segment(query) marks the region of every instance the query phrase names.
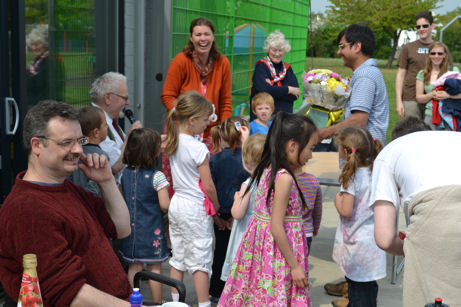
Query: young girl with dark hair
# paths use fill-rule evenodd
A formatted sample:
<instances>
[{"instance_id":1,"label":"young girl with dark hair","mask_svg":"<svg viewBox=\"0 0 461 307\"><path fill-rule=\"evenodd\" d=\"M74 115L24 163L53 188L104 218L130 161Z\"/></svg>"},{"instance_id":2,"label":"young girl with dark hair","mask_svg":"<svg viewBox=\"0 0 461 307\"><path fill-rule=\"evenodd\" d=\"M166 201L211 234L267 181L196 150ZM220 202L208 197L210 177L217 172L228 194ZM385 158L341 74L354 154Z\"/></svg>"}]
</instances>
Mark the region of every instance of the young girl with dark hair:
<instances>
[{"instance_id":1,"label":"young girl with dark hair","mask_svg":"<svg viewBox=\"0 0 461 307\"><path fill-rule=\"evenodd\" d=\"M339 178L341 189L335 198L334 203L340 217L336 233L333 251L333 258L340 267L346 278L348 288L349 306L377 306L378 285L376 280L386 277L386 253L376 245L374 237L374 220L373 211L370 207L371 172L375 158L383 147L382 143L378 140L373 138L369 132L364 127L347 127L340 131L337 141L339 157L346 161Z\"/></svg>"},{"instance_id":2,"label":"young girl with dark hair","mask_svg":"<svg viewBox=\"0 0 461 307\"><path fill-rule=\"evenodd\" d=\"M303 233L302 207L305 203L302 193L297 183L295 174L312 157L312 150L317 142L317 130L315 124L309 119L300 115L290 114L282 111L276 114L268 134L261 159L252 176L249 186L258 185L254 214L238 250L218 306L310 306L311 302L309 295L308 273L308 251L306 238Z\"/></svg>"},{"instance_id":3,"label":"young girl with dark hair","mask_svg":"<svg viewBox=\"0 0 461 307\"><path fill-rule=\"evenodd\" d=\"M163 212L167 211L169 206L168 183L163 173L156 169L160 150L161 138L158 132L148 128L133 129L128 137L122 161L128 166L122 171L121 182L122 192L129 210L131 230L130 236L122 240L120 251L123 260L129 263L128 277L132 287L134 275L143 269L145 263L148 270L161 275L161 263L167 260L169 254L163 221ZM149 282L153 301L162 302L162 285L157 282Z\"/></svg>"}]
</instances>

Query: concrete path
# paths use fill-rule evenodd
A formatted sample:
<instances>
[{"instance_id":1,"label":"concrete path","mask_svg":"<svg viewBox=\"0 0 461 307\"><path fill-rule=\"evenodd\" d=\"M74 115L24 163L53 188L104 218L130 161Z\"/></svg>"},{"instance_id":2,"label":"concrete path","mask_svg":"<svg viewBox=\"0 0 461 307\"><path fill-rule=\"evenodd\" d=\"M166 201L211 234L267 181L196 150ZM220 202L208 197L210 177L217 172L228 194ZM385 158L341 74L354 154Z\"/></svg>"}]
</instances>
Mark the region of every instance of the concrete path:
<instances>
[{"instance_id":1,"label":"concrete path","mask_svg":"<svg viewBox=\"0 0 461 307\"><path fill-rule=\"evenodd\" d=\"M333 261L331 257L335 233L338 220L338 214L334 206L333 201L335 195L339 189L338 187L330 187L322 186L323 196L323 215L321 225L318 236L313 240L311 254L309 259L310 263L310 270L311 296L314 307L330 307L332 300L337 297L327 295L323 287L325 283L345 280L337 264ZM387 277L379 281L378 306L386 307L390 306L395 307L402 306L402 274L397 277L395 286L391 284L392 261L392 257L388 255L387 272ZM190 306L198 306L193 283L192 276L185 274L185 282L187 294L186 301ZM164 300L170 300L169 287L164 287ZM405 228L403 215L401 214L399 219L400 223L400 230ZM163 266L163 273L169 275L169 268L167 262ZM142 291L144 295L151 296L146 284ZM216 307L216 304L211 305Z\"/></svg>"}]
</instances>

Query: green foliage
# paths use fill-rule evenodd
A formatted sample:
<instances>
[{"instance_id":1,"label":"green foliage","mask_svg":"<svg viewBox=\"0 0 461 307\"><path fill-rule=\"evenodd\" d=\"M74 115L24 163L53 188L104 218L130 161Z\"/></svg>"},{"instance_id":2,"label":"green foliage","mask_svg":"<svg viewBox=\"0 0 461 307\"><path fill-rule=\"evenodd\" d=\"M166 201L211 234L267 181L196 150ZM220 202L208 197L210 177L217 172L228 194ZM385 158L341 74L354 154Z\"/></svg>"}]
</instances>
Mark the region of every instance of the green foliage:
<instances>
[{"instance_id":1,"label":"green foliage","mask_svg":"<svg viewBox=\"0 0 461 307\"><path fill-rule=\"evenodd\" d=\"M444 31L443 36L443 43L445 43L449 49L454 62L461 62L461 42L459 38L459 33L461 33L461 18L459 18ZM446 25L457 16L461 14L461 7L458 8L438 18L438 22L444 25ZM444 27L437 27L438 33L436 38L439 39L440 35L440 30Z\"/></svg>"},{"instance_id":2,"label":"green foliage","mask_svg":"<svg viewBox=\"0 0 461 307\"><path fill-rule=\"evenodd\" d=\"M385 33L391 38L393 47L389 59L387 67L391 67L393 59L395 55L398 40L402 31L414 27L415 23L414 17L421 11L428 11L436 8L439 0L350 0L346 1L342 0L330 0L331 4L328 10L328 19L345 24L362 23L366 24L377 33Z\"/></svg>"},{"instance_id":3,"label":"green foliage","mask_svg":"<svg viewBox=\"0 0 461 307\"><path fill-rule=\"evenodd\" d=\"M374 58L381 59L388 59L390 55L392 52L392 37L391 37L387 34L383 32L377 32L379 33L375 33L376 45L376 49L373 55Z\"/></svg>"},{"instance_id":4,"label":"green foliage","mask_svg":"<svg viewBox=\"0 0 461 307\"><path fill-rule=\"evenodd\" d=\"M308 36L306 52L306 56L323 57L335 57L337 50L337 36L344 27L345 26L339 23L333 23L328 20L321 14L312 14L312 24L311 31Z\"/></svg>"}]
</instances>

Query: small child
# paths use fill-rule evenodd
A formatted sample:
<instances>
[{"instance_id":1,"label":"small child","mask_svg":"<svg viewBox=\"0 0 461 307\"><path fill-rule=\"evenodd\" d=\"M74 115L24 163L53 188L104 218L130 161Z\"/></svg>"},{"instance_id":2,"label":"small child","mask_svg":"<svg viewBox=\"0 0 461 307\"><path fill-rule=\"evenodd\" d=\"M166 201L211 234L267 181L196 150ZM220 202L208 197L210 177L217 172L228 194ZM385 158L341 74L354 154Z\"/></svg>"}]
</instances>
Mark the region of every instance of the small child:
<instances>
[{"instance_id":1,"label":"small child","mask_svg":"<svg viewBox=\"0 0 461 307\"><path fill-rule=\"evenodd\" d=\"M79 110L79 120L83 135L89 138L89 143L83 146L83 152L85 155L95 153L100 155L104 155L109 159L107 154L102 150L99 144L106 139L108 131L108 126L106 122L105 115L102 109L92 106L86 106ZM79 168L67 178L86 190L95 194L101 197L101 193L98 185L93 181L87 178L81 169Z\"/></svg>"},{"instance_id":2,"label":"small child","mask_svg":"<svg viewBox=\"0 0 461 307\"><path fill-rule=\"evenodd\" d=\"M374 237L374 221L373 210L369 207L371 183L371 173L374 160L384 145L378 140L373 138L366 128L358 127L348 127L341 130L337 139L339 158L346 160L339 178L341 190L335 197L334 203L340 217L335 237L333 252L333 258L339 265L346 278L348 289L349 305L354 306L368 306L372 307L377 305L378 284L376 280L386 277L386 253L376 245Z\"/></svg>"},{"instance_id":3,"label":"small child","mask_svg":"<svg viewBox=\"0 0 461 307\"><path fill-rule=\"evenodd\" d=\"M210 282L210 294L213 301L217 302L222 292L225 283L220 279L222 267L224 263L233 221L231 213L235 193L240 189L241 185L249 175L245 170L242 163L242 140L245 136L244 131L248 131L248 122L238 117L230 117L225 120L218 126L214 126L211 130L213 142L215 148L222 148L222 150L211 157L210 162L210 168L213 181L216 188L220 206L219 215L215 218L214 233L216 242L215 245L212 270L213 271Z\"/></svg>"},{"instance_id":4,"label":"small child","mask_svg":"<svg viewBox=\"0 0 461 307\"><path fill-rule=\"evenodd\" d=\"M317 179L314 175L305 172L301 172L297 177L298 184L303 194L306 204L303 208L303 223L304 233L307 239L308 248L310 254L311 245L313 237L317 236L322 216L322 191L319 183Z\"/></svg>"},{"instance_id":5,"label":"small child","mask_svg":"<svg viewBox=\"0 0 461 307\"><path fill-rule=\"evenodd\" d=\"M199 141L195 136L203 133L210 121L213 110L212 104L195 91L188 91L178 97L176 107L169 111L167 118L167 134L164 153L170 159L173 183L175 192L172 198L168 216L169 220L170 237L173 255L169 262L171 267L170 277L183 281L185 271L190 271L193 275L195 289L200 307L212 306L209 299L209 276L211 275L213 232L213 219L207 212L204 203L206 195L213 205L215 211L219 211L219 203L215 187L211 176L209 164L209 152L205 144ZM173 301L178 301L179 295L176 289L172 288L172 295ZM200 186L199 181L203 185L203 192ZM216 214L213 218L217 219Z\"/></svg>"},{"instance_id":6,"label":"small child","mask_svg":"<svg viewBox=\"0 0 461 307\"><path fill-rule=\"evenodd\" d=\"M169 206L168 183L163 173L155 168L158 163L158 158L160 154L161 137L157 131L147 128L135 129L129 134L123 156L123 162L128 166L122 171L121 182L121 189L130 213L131 235L121 241L120 252L123 260L129 263L128 274L129 281L133 288L133 279L135 274L143 269L145 263L150 271L161 275L161 263L167 260L169 253L167 245L162 212L166 212ZM150 288L153 301L162 303L162 287L161 283L150 281Z\"/></svg>"},{"instance_id":7,"label":"small child","mask_svg":"<svg viewBox=\"0 0 461 307\"><path fill-rule=\"evenodd\" d=\"M257 133L267 134L272 122L270 119L274 110L274 100L272 96L268 93L264 92L260 92L253 97L251 105L252 107L252 111L255 115L256 119L250 122L250 135Z\"/></svg>"},{"instance_id":8,"label":"small child","mask_svg":"<svg viewBox=\"0 0 461 307\"><path fill-rule=\"evenodd\" d=\"M305 202L294 175L312 157L312 150L317 142L317 129L314 123L306 117L281 111L275 115L272 126L267 136L260 162L254 172L249 185L258 184L253 216L244 235L236 255L218 306L310 306L311 302L309 294L308 271L308 251L306 238L303 231L302 208Z\"/></svg>"},{"instance_id":9,"label":"small child","mask_svg":"<svg viewBox=\"0 0 461 307\"><path fill-rule=\"evenodd\" d=\"M256 185L251 186L249 193L244 194L248 188L251 177L249 177L242 183L240 191L237 191L234 197L234 202L231 210L232 216L234 220L227 249L225 260L222 269L221 280L225 282L230 272L232 264L244 234L253 215L255 198L257 189ZM249 137L243 144L242 155L243 167L249 174L253 174L253 172L261 158L266 137L264 134L257 133Z\"/></svg>"}]
</instances>

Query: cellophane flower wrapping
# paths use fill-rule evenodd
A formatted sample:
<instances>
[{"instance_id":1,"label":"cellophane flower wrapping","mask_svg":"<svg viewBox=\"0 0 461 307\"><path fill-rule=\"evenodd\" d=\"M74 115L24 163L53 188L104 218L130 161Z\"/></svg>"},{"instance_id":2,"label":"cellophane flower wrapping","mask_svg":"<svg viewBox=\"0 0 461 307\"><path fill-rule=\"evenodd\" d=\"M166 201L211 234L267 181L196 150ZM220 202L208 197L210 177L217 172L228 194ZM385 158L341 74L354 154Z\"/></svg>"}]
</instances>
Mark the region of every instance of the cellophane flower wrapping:
<instances>
[{"instance_id":1,"label":"cellophane flower wrapping","mask_svg":"<svg viewBox=\"0 0 461 307\"><path fill-rule=\"evenodd\" d=\"M343 109L349 95L349 79L343 78L338 74L328 69L315 69L303 74L303 79L304 95L305 99L309 99L308 104L322 107L330 111L334 111Z\"/></svg>"}]
</instances>

